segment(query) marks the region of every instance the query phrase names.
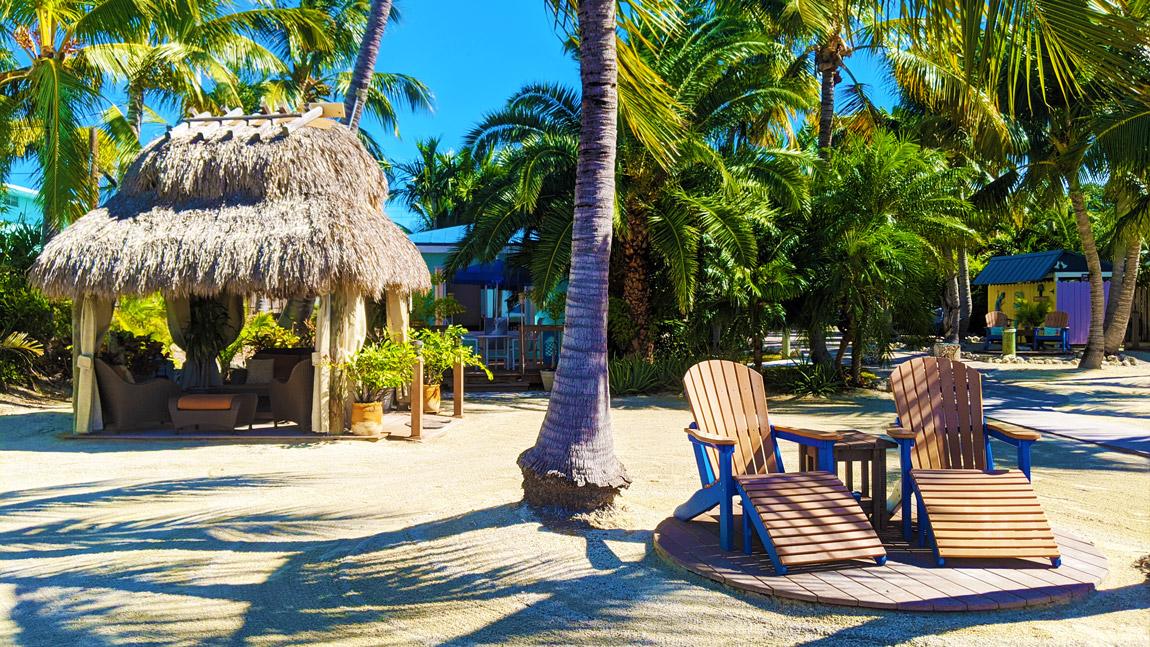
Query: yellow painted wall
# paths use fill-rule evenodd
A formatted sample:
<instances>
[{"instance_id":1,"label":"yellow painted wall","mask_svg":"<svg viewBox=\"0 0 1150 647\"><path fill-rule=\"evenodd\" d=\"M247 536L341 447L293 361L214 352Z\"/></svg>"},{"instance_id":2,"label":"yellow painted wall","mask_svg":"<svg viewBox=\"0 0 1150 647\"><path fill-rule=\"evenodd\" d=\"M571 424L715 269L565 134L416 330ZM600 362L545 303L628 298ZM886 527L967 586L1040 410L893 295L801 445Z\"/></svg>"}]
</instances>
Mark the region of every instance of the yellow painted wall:
<instances>
[{"instance_id":1,"label":"yellow painted wall","mask_svg":"<svg viewBox=\"0 0 1150 647\"><path fill-rule=\"evenodd\" d=\"M1012 320L1016 318L1014 304L1016 300L1020 296L1032 302L1039 298L1039 287L1042 286L1042 296L1050 301L1052 305L1056 303L1055 282L1052 280L1043 282L1008 284L987 286L988 306L986 311L990 312L996 310L996 303L1000 296L1005 293L1000 309Z\"/></svg>"}]
</instances>

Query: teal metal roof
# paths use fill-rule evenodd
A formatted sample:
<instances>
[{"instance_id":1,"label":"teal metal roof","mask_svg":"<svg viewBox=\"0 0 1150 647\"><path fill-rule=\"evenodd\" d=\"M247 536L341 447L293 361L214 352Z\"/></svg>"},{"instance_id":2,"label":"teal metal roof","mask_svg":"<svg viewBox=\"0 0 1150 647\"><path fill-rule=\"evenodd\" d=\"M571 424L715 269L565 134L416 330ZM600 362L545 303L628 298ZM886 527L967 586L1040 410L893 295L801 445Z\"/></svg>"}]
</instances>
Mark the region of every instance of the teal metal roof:
<instances>
[{"instance_id":1,"label":"teal metal roof","mask_svg":"<svg viewBox=\"0 0 1150 647\"><path fill-rule=\"evenodd\" d=\"M468 225L458 225L437 229L414 232L409 234L409 239L418 246L423 245L439 245L454 246L460 244L467 232ZM523 231L514 233L510 241L513 245L523 242Z\"/></svg>"},{"instance_id":2,"label":"teal metal roof","mask_svg":"<svg viewBox=\"0 0 1150 647\"><path fill-rule=\"evenodd\" d=\"M1079 253L1062 250L1053 250L1012 256L999 256L991 258L986 266L972 282L973 285L997 285L1044 281L1056 272L1087 273L1085 257ZM1109 263L1103 261L1103 269L1106 273L1110 270Z\"/></svg>"}]
</instances>

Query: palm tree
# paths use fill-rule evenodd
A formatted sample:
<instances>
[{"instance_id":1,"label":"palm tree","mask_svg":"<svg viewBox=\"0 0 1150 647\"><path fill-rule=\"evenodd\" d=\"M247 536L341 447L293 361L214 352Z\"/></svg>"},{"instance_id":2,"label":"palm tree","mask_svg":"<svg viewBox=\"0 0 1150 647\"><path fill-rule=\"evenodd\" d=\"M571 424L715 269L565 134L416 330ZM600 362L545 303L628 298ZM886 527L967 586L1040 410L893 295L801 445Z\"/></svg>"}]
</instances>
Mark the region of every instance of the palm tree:
<instances>
[{"instance_id":1,"label":"palm tree","mask_svg":"<svg viewBox=\"0 0 1150 647\"><path fill-rule=\"evenodd\" d=\"M860 382L862 363L868 342L885 341L894 312L915 304L907 296L923 292L926 278L933 267L947 269L942 247L969 231L961 222L970 205L960 195L968 179L966 169L950 169L941 155L880 130L869 140L849 138L829 156L827 166L816 176L811 209L790 227L803 235L798 265L808 271L807 317L822 327L841 318L845 323L845 336L852 346L851 376L855 383Z\"/></svg>"},{"instance_id":2,"label":"palm tree","mask_svg":"<svg viewBox=\"0 0 1150 647\"><path fill-rule=\"evenodd\" d=\"M630 480L615 453L610 420L610 398L607 375L607 286L615 197L615 164L618 115L618 71L615 0L579 0L577 7L580 65L582 88L580 148L577 166L572 237L572 263L567 297L564 341L546 416L535 445L521 454L518 463L523 473L525 501L534 506L559 506L569 509L593 509L609 505Z\"/></svg>"},{"instance_id":3,"label":"palm tree","mask_svg":"<svg viewBox=\"0 0 1150 647\"><path fill-rule=\"evenodd\" d=\"M315 101L330 101L340 97L347 97L353 82L353 72L349 71L357 62L357 55L368 27L369 7L362 2L339 2L335 0L301 0L299 8L326 15L331 47L315 48L296 37L291 31L284 29L274 30L269 37L272 48L286 64L287 71L263 80L257 85L263 101L269 106L296 106ZM389 72L371 72L365 90L355 89L355 96L364 95L358 114L365 114L373 118L384 128L390 129L398 135L397 103L417 112L432 110L433 97L425 84L409 75ZM381 148L363 130L359 130L362 139L376 157L383 159ZM395 19L397 13L392 9L390 18ZM277 8L279 0L273 0L272 6Z\"/></svg>"},{"instance_id":4,"label":"palm tree","mask_svg":"<svg viewBox=\"0 0 1150 647\"><path fill-rule=\"evenodd\" d=\"M1112 256L1112 273L1110 291L1105 318L1105 352L1108 356L1117 354L1124 339L1131 315L1140 268L1143 243L1150 231L1150 196L1144 176L1140 178L1130 173L1118 173L1111 177L1111 184L1116 194L1116 214L1118 218L1111 238Z\"/></svg>"},{"instance_id":5,"label":"palm tree","mask_svg":"<svg viewBox=\"0 0 1150 647\"><path fill-rule=\"evenodd\" d=\"M464 224L469 221L468 206L480 192L498 182L501 169L493 164L491 154L481 154L471 147L466 147L459 151L441 150L441 142L437 137L417 142L419 157L412 161L394 164L388 172L398 180L393 186L391 198L399 201L421 218L425 230Z\"/></svg>"},{"instance_id":6,"label":"palm tree","mask_svg":"<svg viewBox=\"0 0 1150 647\"><path fill-rule=\"evenodd\" d=\"M377 56L388 21L392 13L392 0L372 0L366 26L350 81L345 94L344 104L347 124L353 131L358 130L359 123L368 95L374 73Z\"/></svg>"}]
</instances>

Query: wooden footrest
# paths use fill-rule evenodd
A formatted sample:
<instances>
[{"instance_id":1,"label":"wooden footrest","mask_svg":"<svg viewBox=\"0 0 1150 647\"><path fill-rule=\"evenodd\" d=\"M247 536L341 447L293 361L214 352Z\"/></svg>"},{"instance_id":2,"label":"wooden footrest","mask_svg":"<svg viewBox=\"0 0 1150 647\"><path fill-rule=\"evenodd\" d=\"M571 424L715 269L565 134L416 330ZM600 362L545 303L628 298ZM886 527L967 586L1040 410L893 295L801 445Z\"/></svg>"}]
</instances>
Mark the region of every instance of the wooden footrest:
<instances>
[{"instance_id":1,"label":"wooden footrest","mask_svg":"<svg viewBox=\"0 0 1150 647\"><path fill-rule=\"evenodd\" d=\"M782 564L788 566L847 560L885 557L886 552L860 505L837 477L826 472L799 472L735 477L741 493L754 505L754 512L762 522Z\"/></svg>"},{"instance_id":2,"label":"wooden footrest","mask_svg":"<svg viewBox=\"0 0 1150 647\"><path fill-rule=\"evenodd\" d=\"M1029 480L1020 471L938 470L911 470L911 476L920 494L938 547L939 555L944 558L1058 558L1060 553L1049 524Z\"/></svg>"}]
</instances>

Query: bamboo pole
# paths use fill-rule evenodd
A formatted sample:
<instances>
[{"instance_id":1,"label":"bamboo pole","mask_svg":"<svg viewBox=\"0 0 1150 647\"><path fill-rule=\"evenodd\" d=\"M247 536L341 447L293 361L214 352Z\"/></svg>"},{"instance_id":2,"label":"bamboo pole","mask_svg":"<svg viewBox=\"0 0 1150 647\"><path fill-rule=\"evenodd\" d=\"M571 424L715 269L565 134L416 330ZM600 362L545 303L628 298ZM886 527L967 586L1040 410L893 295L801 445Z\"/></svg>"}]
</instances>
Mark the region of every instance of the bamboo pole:
<instances>
[{"instance_id":1,"label":"bamboo pole","mask_svg":"<svg viewBox=\"0 0 1150 647\"><path fill-rule=\"evenodd\" d=\"M458 418L463 418L464 380L464 368L461 361L457 361L453 368L453 393L454 413L453 417Z\"/></svg>"}]
</instances>

